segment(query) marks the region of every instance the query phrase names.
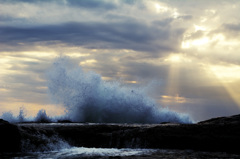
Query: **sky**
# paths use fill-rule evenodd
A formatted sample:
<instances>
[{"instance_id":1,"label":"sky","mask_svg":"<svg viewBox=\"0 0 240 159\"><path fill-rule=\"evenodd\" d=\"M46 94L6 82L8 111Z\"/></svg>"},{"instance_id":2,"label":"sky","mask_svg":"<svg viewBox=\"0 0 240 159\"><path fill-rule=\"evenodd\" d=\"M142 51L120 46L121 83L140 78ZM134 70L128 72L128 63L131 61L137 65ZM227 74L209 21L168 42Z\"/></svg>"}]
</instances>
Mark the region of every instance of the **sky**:
<instances>
[{"instance_id":1,"label":"sky","mask_svg":"<svg viewBox=\"0 0 240 159\"><path fill-rule=\"evenodd\" d=\"M182 113L187 113L196 121L206 120L213 117L234 115L240 113L240 16L240 0L203 0L199 1L191 0L70 0L0 0L0 114L7 111L17 115L20 107L24 107L28 115L33 116L40 109L45 109L49 115L60 115L64 113L63 107L55 104L49 97L46 74L55 59L60 56L68 56L85 71L93 71L101 75L105 81L120 81L124 85L136 87L148 87L148 94L158 102L159 106Z\"/></svg>"}]
</instances>

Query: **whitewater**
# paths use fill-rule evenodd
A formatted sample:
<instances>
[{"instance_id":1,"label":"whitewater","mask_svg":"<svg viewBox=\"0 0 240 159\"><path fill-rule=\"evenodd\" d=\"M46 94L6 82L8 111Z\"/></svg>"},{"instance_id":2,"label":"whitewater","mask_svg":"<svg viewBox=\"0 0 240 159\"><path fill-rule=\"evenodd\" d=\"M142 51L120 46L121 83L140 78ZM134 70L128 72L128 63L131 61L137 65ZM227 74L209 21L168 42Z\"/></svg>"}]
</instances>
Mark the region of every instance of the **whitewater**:
<instances>
[{"instance_id":1,"label":"whitewater","mask_svg":"<svg viewBox=\"0 0 240 159\"><path fill-rule=\"evenodd\" d=\"M163 122L180 123L184 123L188 124L193 122L189 116L190 115L178 113L162 107L152 98L147 95L147 87L133 87L127 86L120 82L116 81L106 81L102 79L101 75L91 71L84 71L79 65L70 58L64 56L56 59L46 74L47 78L48 93L52 102L65 108L65 114L61 116L48 116L46 110L41 109L36 115L35 117L27 117L23 107L20 108L19 115L15 116L10 112L4 112L1 116L1 118L12 123L33 122L40 123L36 126L41 128L41 123L50 123L55 122L55 125L61 125L56 122L62 121L75 122L71 124L84 123L91 123L95 124L99 123L144 124L158 124ZM120 156L120 157L135 156L149 155L160 151L155 149L140 149L124 148L120 149L114 148L73 147L56 135L50 137L41 133L36 133L26 134L39 141L46 143L45 145L36 147L35 143L27 139L22 141L22 152L18 154L14 153L0 155L0 157L6 158L11 157L18 158L82 158L91 157L95 158L99 157ZM49 125L54 126L54 124Z\"/></svg>"},{"instance_id":2,"label":"whitewater","mask_svg":"<svg viewBox=\"0 0 240 159\"><path fill-rule=\"evenodd\" d=\"M146 88L138 87L140 88L132 88L128 86L125 86L121 83L117 81L103 81L101 75L90 71L88 72L84 71L77 63L73 63L71 59L67 57L61 57L56 59L48 74L48 87L50 96L55 102L64 106L66 110L66 117L70 120L76 122L110 123L153 123L168 122L187 123L191 123L192 121L188 115L179 113L165 109L158 105L153 98L149 97L146 92Z\"/></svg>"},{"instance_id":3,"label":"whitewater","mask_svg":"<svg viewBox=\"0 0 240 159\"><path fill-rule=\"evenodd\" d=\"M59 120L68 120L74 122L108 123L159 123L163 122L186 123L191 123L193 122L189 115L180 113L161 107L153 98L149 97L146 90L148 90L147 86L145 87L133 87L127 86L120 82L116 81L104 81L100 75L92 71L85 71L75 62L69 57L63 56L56 59L46 73L47 79L48 93L52 102L65 108L65 114L61 116L55 116L49 117L44 109L40 110L36 116L32 118L27 118L23 108L21 106L18 117L13 116L11 112L4 112L1 117L3 119L13 123L30 121L39 122L55 122Z\"/></svg>"}]
</instances>

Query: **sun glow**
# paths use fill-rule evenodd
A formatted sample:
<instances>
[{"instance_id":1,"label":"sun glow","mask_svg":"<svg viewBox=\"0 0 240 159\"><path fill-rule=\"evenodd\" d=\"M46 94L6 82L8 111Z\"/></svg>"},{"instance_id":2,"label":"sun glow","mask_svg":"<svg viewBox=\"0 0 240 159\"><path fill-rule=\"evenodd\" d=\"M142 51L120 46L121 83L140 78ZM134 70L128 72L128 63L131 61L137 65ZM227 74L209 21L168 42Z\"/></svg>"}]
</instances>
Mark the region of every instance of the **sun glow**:
<instances>
[{"instance_id":1,"label":"sun glow","mask_svg":"<svg viewBox=\"0 0 240 159\"><path fill-rule=\"evenodd\" d=\"M180 62L181 61L181 57L178 55L172 55L169 60L172 62Z\"/></svg>"},{"instance_id":2,"label":"sun glow","mask_svg":"<svg viewBox=\"0 0 240 159\"><path fill-rule=\"evenodd\" d=\"M206 27L202 26L194 25L195 31L196 32L200 30L201 31L206 31Z\"/></svg>"},{"instance_id":3,"label":"sun glow","mask_svg":"<svg viewBox=\"0 0 240 159\"><path fill-rule=\"evenodd\" d=\"M181 61L182 59L181 55L175 54L170 55L167 59L166 57L165 61L168 61L173 63L177 63Z\"/></svg>"},{"instance_id":4,"label":"sun glow","mask_svg":"<svg viewBox=\"0 0 240 159\"><path fill-rule=\"evenodd\" d=\"M180 54L172 54L165 58L164 61L166 62L173 63L177 64L175 63L184 63L182 62L187 63L192 62L192 60L188 57L184 55L179 53Z\"/></svg>"},{"instance_id":5,"label":"sun glow","mask_svg":"<svg viewBox=\"0 0 240 159\"><path fill-rule=\"evenodd\" d=\"M194 40L192 41L192 45L197 46L205 45L205 44L209 43L209 38L207 37L205 37L200 39Z\"/></svg>"},{"instance_id":6,"label":"sun glow","mask_svg":"<svg viewBox=\"0 0 240 159\"><path fill-rule=\"evenodd\" d=\"M211 42L209 38L210 37L205 37L198 39L194 40L190 40L184 41L182 42L181 46L183 49L187 49L191 47L192 47L207 46L209 46L207 45Z\"/></svg>"},{"instance_id":7,"label":"sun glow","mask_svg":"<svg viewBox=\"0 0 240 159\"><path fill-rule=\"evenodd\" d=\"M157 3L154 4L157 14L158 13L163 12L167 12L169 10L168 7L163 6Z\"/></svg>"}]
</instances>

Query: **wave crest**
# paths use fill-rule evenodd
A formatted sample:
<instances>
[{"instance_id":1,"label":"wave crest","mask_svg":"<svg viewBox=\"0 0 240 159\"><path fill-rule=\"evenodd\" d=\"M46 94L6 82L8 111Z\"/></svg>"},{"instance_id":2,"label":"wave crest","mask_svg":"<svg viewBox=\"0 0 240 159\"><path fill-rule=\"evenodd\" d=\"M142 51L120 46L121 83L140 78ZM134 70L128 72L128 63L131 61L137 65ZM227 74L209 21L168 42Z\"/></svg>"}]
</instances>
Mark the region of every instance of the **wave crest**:
<instances>
[{"instance_id":1,"label":"wave crest","mask_svg":"<svg viewBox=\"0 0 240 159\"><path fill-rule=\"evenodd\" d=\"M116 81L114 82L110 82L102 80L101 76L94 72L86 72L81 69L81 67L73 63L71 59L67 57L59 57L54 63L48 74L48 86L51 97L58 103L62 104L66 109L66 116L71 120L75 122L87 122L110 123L153 123L168 122L191 123L191 119L187 115L174 112L160 107L152 98L148 97L143 88L134 89L127 87Z\"/></svg>"}]
</instances>

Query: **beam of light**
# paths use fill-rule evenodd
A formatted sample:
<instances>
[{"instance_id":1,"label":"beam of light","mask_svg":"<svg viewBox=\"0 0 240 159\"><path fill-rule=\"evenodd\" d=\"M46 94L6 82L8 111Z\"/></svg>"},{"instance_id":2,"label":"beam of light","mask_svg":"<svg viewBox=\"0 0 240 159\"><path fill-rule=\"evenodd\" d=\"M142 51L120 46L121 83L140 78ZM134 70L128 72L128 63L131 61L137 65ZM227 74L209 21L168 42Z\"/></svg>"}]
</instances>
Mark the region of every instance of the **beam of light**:
<instances>
[{"instance_id":1,"label":"beam of light","mask_svg":"<svg viewBox=\"0 0 240 159\"><path fill-rule=\"evenodd\" d=\"M235 65L227 66L216 65L214 66L210 65L209 67L208 65L208 69L211 73L211 74L215 76L225 89L228 93L234 102L240 107L240 92L234 83L234 82L239 81L240 81L240 66Z\"/></svg>"},{"instance_id":2,"label":"beam of light","mask_svg":"<svg viewBox=\"0 0 240 159\"><path fill-rule=\"evenodd\" d=\"M166 95L169 96L176 96L174 95L178 94L178 89L179 85L177 84L179 84L178 80L179 76L179 63L181 60L180 56L176 54L176 55L175 54L171 55L164 61L169 62L169 69L167 81L168 81L166 89Z\"/></svg>"},{"instance_id":3,"label":"beam of light","mask_svg":"<svg viewBox=\"0 0 240 159\"><path fill-rule=\"evenodd\" d=\"M164 94L161 98L163 103L175 103L175 104L179 103L183 103L187 102L185 97L180 96L179 87L179 72L181 68L181 66L191 63L192 61L191 59L187 57L182 54L178 53L179 54L171 54L167 57L166 57L164 61L169 65L169 70L168 74L166 90L165 91L165 96Z\"/></svg>"},{"instance_id":4,"label":"beam of light","mask_svg":"<svg viewBox=\"0 0 240 159\"><path fill-rule=\"evenodd\" d=\"M225 83L229 83L233 82L237 80L240 80L240 66L236 65L225 66L217 65L213 65L209 66L210 71L219 79L223 82Z\"/></svg>"}]
</instances>

